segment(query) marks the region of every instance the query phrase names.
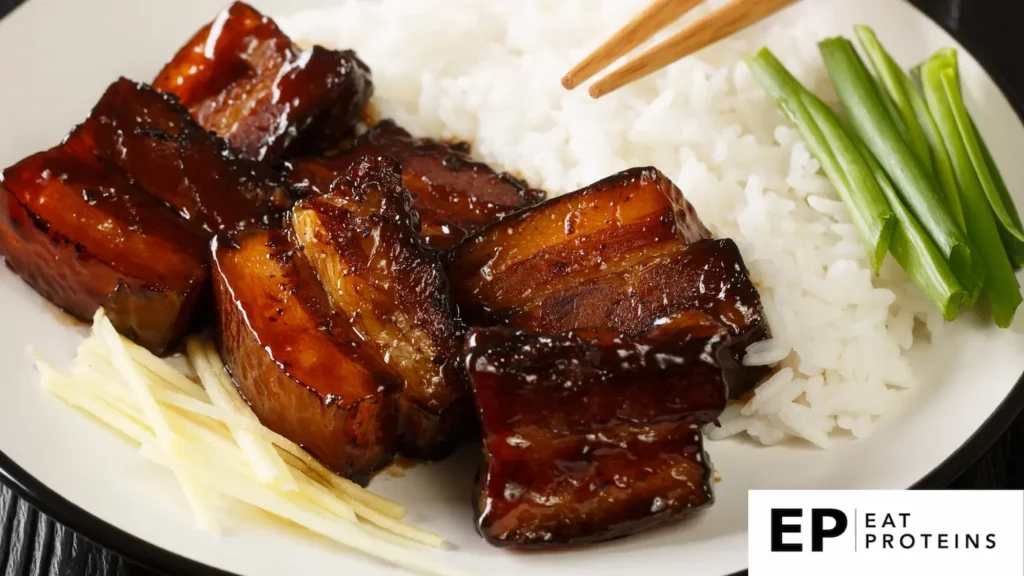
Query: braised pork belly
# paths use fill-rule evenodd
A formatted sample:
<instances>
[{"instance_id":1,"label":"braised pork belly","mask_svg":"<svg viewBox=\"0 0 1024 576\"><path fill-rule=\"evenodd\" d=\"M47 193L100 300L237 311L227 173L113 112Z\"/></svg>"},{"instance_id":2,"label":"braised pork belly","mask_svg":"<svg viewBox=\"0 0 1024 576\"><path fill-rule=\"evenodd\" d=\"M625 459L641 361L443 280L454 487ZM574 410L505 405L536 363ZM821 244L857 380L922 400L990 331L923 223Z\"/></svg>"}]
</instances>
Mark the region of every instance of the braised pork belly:
<instances>
[{"instance_id":1,"label":"braised pork belly","mask_svg":"<svg viewBox=\"0 0 1024 576\"><path fill-rule=\"evenodd\" d=\"M400 382L367 348L348 320L331 308L326 293L287 231L256 230L214 239L212 273L218 313L218 347L240 391L264 425L298 443L331 468L344 476L366 481L371 473L392 460L397 435Z\"/></svg>"},{"instance_id":2,"label":"braised pork belly","mask_svg":"<svg viewBox=\"0 0 1024 576\"><path fill-rule=\"evenodd\" d=\"M473 160L466 144L448 144L434 139L414 137L390 120L382 120L337 153L321 161L333 166L333 171L342 172L364 156L390 155L401 164L404 184L411 194L421 222L421 234L429 247L438 250L448 250L468 236L518 210L536 204L544 199L544 192L529 187L522 181L506 173L499 173L484 163ZM312 193L325 192L331 183L312 177L305 185Z\"/></svg>"},{"instance_id":3,"label":"braised pork belly","mask_svg":"<svg viewBox=\"0 0 1024 576\"><path fill-rule=\"evenodd\" d=\"M373 92L370 70L352 51L338 51L316 46L304 50L299 48L271 20L245 3L235 2L191 38L157 76L153 87L176 95L203 127L216 133L249 158L272 161L301 149L333 146L352 129L361 116Z\"/></svg>"},{"instance_id":4,"label":"braised pork belly","mask_svg":"<svg viewBox=\"0 0 1024 576\"><path fill-rule=\"evenodd\" d=\"M702 445L701 426L716 419L726 405L725 373L738 369L725 343L729 333L720 323L701 313L686 313L644 337L633 338L605 329L587 329L556 336L503 328L472 329L466 341L466 361L483 431L483 458L474 502L479 533L493 545L529 548L559 546L600 541L627 535L689 514L713 503L713 469Z\"/></svg>"},{"instance_id":5,"label":"braised pork belly","mask_svg":"<svg viewBox=\"0 0 1024 576\"><path fill-rule=\"evenodd\" d=\"M388 157L365 157L334 177L330 193L304 199L294 207L292 219L297 238L324 285L332 305L349 319L357 332L374 345L379 358L399 374L405 384L400 403L402 433L400 443L402 451L411 456L432 457L446 453L463 434L471 402L464 370L459 361L464 328L450 295L449 285L438 256L421 245L418 235L419 223L397 162Z\"/></svg>"},{"instance_id":6,"label":"braised pork belly","mask_svg":"<svg viewBox=\"0 0 1024 576\"><path fill-rule=\"evenodd\" d=\"M713 468L704 448L702 430L765 377L769 368L742 365L748 346L771 336L758 293L735 242L713 236L678 188L656 168L632 168L555 199L472 157L470 145L414 136L390 119L377 122L369 103L374 90L370 69L350 50L298 46L268 17L237 1L196 33L158 74L152 86L121 79L110 85L89 115L61 144L7 167L0 180L0 253L7 265L44 297L83 321L103 306L115 329L159 355L171 354L184 335L213 325L217 348L238 390L263 425L299 445L336 473L364 484L399 454L422 459L445 458L463 441L482 438L482 456L473 503L477 531L494 546L533 549L602 542L675 521L714 503Z\"/></svg>"},{"instance_id":7,"label":"braised pork belly","mask_svg":"<svg viewBox=\"0 0 1024 576\"><path fill-rule=\"evenodd\" d=\"M110 87L93 110L89 119L80 129L85 144L106 163L116 166L150 195L174 210L179 216L204 233L237 230L248 226L269 224L290 207L293 200L277 172L261 163L241 157L220 138L199 126L173 96L161 93L145 85L122 79Z\"/></svg>"},{"instance_id":8,"label":"braised pork belly","mask_svg":"<svg viewBox=\"0 0 1024 576\"><path fill-rule=\"evenodd\" d=\"M99 306L105 307L116 329L157 353L164 353L194 322L195 311L206 290L207 241L214 232L270 223L278 212L290 206L290 197L277 175L257 163L235 157L221 140L199 127L173 98L147 87L121 78L109 87L86 121L74 129L60 145L32 156L3 171L3 207L0 211L0 249L7 264L42 295L79 319L88 320Z\"/></svg>"},{"instance_id":9,"label":"braised pork belly","mask_svg":"<svg viewBox=\"0 0 1024 576\"><path fill-rule=\"evenodd\" d=\"M468 239L451 253L446 265L456 301L470 325L499 325L554 334L583 328L606 327L637 338L686 311L706 312L730 331L729 346L739 360L748 345L767 336L767 326L758 295L735 244L730 239L713 239L681 192L666 177L653 168L635 168L511 216ZM730 374L730 394L736 398L764 377L764 368L750 368Z\"/></svg>"},{"instance_id":10,"label":"braised pork belly","mask_svg":"<svg viewBox=\"0 0 1024 576\"><path fill-rule=\"evenodd\" d=\"M80 147L81 139L74 133L65 144L30 157L4 171L0 209L0 249L8 266L45 298L83 321L90 319L98 307L104 306L112 323L123 334L157 353L163 353L188 327L207 278L205 241L172 213L133 184L125 175L107 169L100 160Z\"/></svg>"}]
</instances>

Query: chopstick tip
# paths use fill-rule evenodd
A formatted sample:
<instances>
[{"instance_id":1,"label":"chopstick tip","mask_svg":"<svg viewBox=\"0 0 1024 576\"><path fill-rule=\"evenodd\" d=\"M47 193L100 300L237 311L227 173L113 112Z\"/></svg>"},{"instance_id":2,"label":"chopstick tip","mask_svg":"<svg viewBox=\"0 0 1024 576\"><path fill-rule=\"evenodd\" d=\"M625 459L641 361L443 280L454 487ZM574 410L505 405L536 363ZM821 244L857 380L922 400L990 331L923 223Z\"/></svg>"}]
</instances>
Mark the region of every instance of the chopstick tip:
<instances>
[{"instance_id":1,"label":"chopstick tip","mask_svg":"<svg viewBox=\"0 0 1024 576\"><path fill-rule=\"evenodd\" d=\"M575 80L571 73L569 73L562 77L561 82L562 86L567 90L573 90L577 85Z\"/></svg>"},{"instance_id":2,"label":"chopstick tip","mask_svg":"<svg viewBox=\"0 0 1024 576\"><path fill-rule=\"evenodd\" d=\"M607 92L603 87L601 82L598 82L591 85L588 90L589 95L594 99L597 99L606 94Z\"/></svg>"}]
</instances>

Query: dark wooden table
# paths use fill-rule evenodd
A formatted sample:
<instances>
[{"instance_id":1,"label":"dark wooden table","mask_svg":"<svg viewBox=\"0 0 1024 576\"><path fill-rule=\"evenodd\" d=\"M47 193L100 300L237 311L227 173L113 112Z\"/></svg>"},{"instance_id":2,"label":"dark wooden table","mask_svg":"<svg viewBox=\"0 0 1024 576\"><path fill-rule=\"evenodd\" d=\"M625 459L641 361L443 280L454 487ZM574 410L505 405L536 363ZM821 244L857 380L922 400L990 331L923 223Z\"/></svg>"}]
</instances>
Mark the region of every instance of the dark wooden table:
<instances>
[{"instance_id":1,"label":"dark wooden table","mask_svg":"<svg viewBox=\"0 0 1024 576\"><path fill-rule=\"evenodd\" d=\"M104 549L42 514L0 485L0 576L44 575L55 576L150 576L155 573L135 565ZM1004 78L1004 88L1020 96L1016 101L1024 103L1024 68L1018 60L1024 52L1024 33L1019 29L1024 6L1019 0L912 0L921 8L968 47L991 72ZM1018 416L1007 431L971 466L950 486L957 489L1024 488L1024 417ZM0 16L4 15L24 0L0 0Z\"/></svg>"}]
</instances>

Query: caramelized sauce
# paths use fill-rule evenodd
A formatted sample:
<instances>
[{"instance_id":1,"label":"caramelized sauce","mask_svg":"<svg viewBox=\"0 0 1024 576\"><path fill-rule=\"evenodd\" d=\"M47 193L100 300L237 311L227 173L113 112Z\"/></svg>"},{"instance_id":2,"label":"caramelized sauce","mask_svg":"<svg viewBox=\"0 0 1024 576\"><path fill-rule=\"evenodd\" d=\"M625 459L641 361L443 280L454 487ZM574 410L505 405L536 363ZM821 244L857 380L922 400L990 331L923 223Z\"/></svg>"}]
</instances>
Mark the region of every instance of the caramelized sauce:
<instances>
[{"instance_id":1,"label":"caramelized sauce","mask_svg":"<svg viewBox=\"0 0 1024 576\"><path fill-rule=\"evenodd\" d=\"M319 162L329 165L334 172L341 173L364 156L389 155L401 164L404 185L409 191L422 223L421 233L429 247L446 251L471 234L513 212L541 201L545 193L530 188L522 181L508 174L498 173L485 164L471 158L468 145L463 143L447 144L435 140L416 138L389 120L382 120L340 152ZM323 183L313 191L325 192Z\"/></svg>"},{"instance_id":2,"label":"caramelized sauce","mask_svg":"<svg viewBox=\"0 0 1024 576\"><path fill-rule=\"evenodd\" d=\"M73 316L60 308L54 305L48 303L44 306L56 322L61 325L76 328L88 328L91 324Z\"/></svg>"},{"instance_id":3,"label":"caramelized sauce","mask_svg":"<svg viewBox=\"0 0 1024 576\"><path fill-rule=\"evenodd\" d=\"M290 194L276 173L261 163L238 157L224 142L195 123L187 110L178 104L172 96L160 93L147 86L122 79L110 87L95 107L89 120L77 129L85 145L106 164L116 165L149 195L165 204L206 238L218 231L234 230L249 225L265 225L292 204Z\"/></svg>"},{"instance_id":4,"label":"caramelized sauce","mask_svg":"<svg viewBox=\"0 0 1024 576\"><path fill-rule=\"evenodd\" d=\"M646 338L634 339L609 330L589 330L556 336L497 328L472 330L467 341L467 363L484 433L484 460L475 501L478 531L493 545L531 548L592 542L623 536L682 516L712 503L712 469L702 446L700 426L717 418L726 404L725 372L736 368L724 344L727 334L715 320L696 312Z\"/></svg>"},{"instance_id":5,"label":"caramelized sauce","mask_svg":"<svg viewBox=\"0 0 1024 576\"><path fill-rule=\"evenodd\" d=\"M464 434L470 400L464 369L458 361L464 328L450 297L450 289L437 254L425 249L417 237L418 217L402 181L402 171L393 159L367 157L337 173L329 163L311 160L294 164L291 177L324 192L297 203L291 219L297 236L326 288L332 304L372 346L378 357L404 379L401 409L403 422L402 450L415 457L437 457L450 451Z\"/></svg>"},{"instance_id":6,"label":"caramelized sauce","mask_svg":"<svg viewBox=\"0 0 1024 576\"><path fill-rule=\"evenodd\" d=\"M397 401L402 386L392 371L377 359L348 321L331 307L326 293L303 254L285 231L249 230L227 242L221 237L214 242L214 289L218 305L220 350L244 397L264 424L303 446L323 462L343 475L364 480L375 470L388 463L393 455L398 428Z\"/></svg>"},{"instance_id":7,"label":"caramelized sauce","mask_svg":"<svg viewBox=\"0 0 1024 576\"><path fill-rule=\"evenodd\" d=\"M403 478L407 476L407 471L423 463L422 461L415 460L401 456L397 456L389 467L383 470L384 473L393 478Z\"/></svg>"},{"instance_id":8,"label":"caramelized sauce","mask_svg":"<svg viewBox=\"0 0 1024 576\"><path fill-rule=\"evenodd\" d=\"M316 46L301 50L270 20L245 3L235 2L195 35L160 72L153 83L157 89L177 95L204 128L215 132L246 156L258 160L273 161L306 148L332 145L354 128L373 92L370 70L352 51L335 51Z\"/></svg>"},{"instance_id":9,"label":"caramelized sauce","mask_svg":"<svg viewBox=\"0 0 1024 576\"><path fill-rule=\"evenodd\" d=\"M748 345L768 334L760 300L734 242L713 239L678 189L664 175L652 168L635 168L511 216L463 242L449 256L446 267L459 307L471 325L498 325L549 333L561 333L582 328L607 327L637 338L688 311L706 312L730 331L730 345L739 359ZM738 396L765 376L764 368L743 368L728 373L731 393Z\"/></svg>"}]
</instances>

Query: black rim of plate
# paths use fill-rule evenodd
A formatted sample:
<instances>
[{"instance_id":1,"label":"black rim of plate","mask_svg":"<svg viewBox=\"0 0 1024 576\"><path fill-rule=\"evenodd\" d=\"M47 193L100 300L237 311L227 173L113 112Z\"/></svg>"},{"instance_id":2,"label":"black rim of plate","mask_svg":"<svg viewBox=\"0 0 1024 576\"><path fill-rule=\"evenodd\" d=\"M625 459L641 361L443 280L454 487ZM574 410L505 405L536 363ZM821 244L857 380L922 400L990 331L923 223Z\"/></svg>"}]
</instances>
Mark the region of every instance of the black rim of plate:
<instances>
[{"instance_id":1,"label":"black rim of plate","mask_svg":"<svg viewBox=\"0 0 1024 576\"><path fill-rule=\"evenodd\" d=\"M232 573L204 564L158 546L122 530L90 513L56 493L17 464L0 450L0 477L11 490L45 514L98 544L144 567L166 574L183 574L211 576L237 576ZM985 421L962 445L930 472L909 488L913 490L944 489L983 455L1008 428L1011 423L1024 409L1024 373L992 414ZM1011 86L1002 73L996 73L986 58L979 57L972 43L947 30L981 65L1010 103L1019 119L1024 120L1024 102ZM745 569L727 576L741 576L747 573ZM922 16L932 19L929 15L917 10Z\"/></svg>"}]
</instances>

